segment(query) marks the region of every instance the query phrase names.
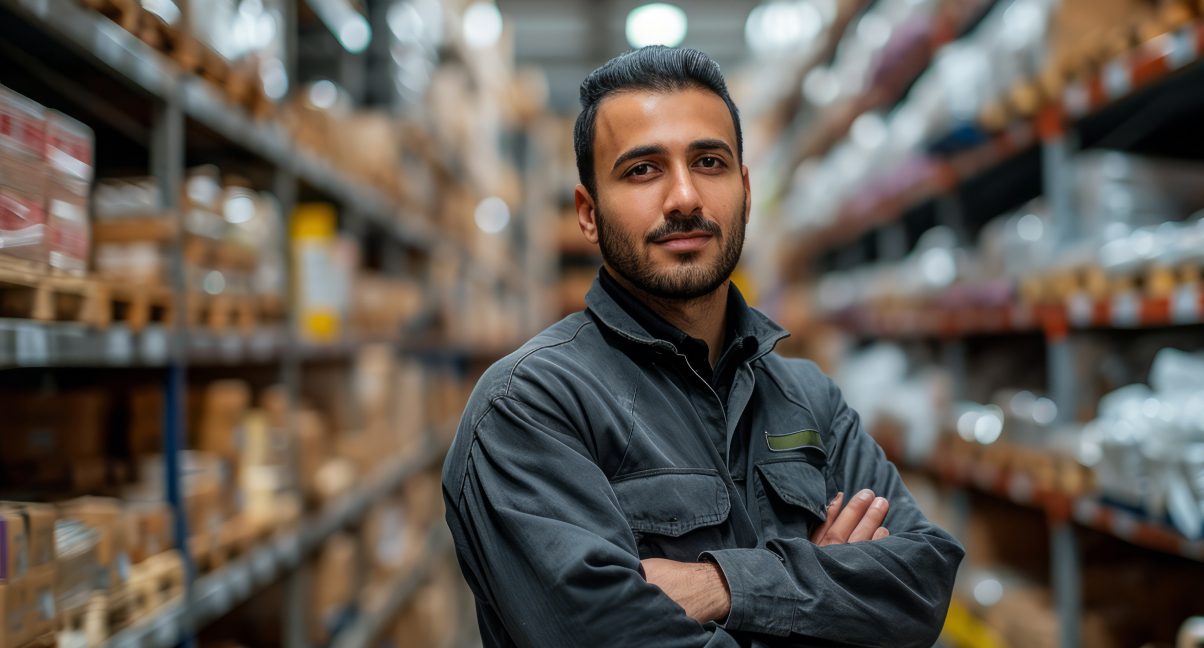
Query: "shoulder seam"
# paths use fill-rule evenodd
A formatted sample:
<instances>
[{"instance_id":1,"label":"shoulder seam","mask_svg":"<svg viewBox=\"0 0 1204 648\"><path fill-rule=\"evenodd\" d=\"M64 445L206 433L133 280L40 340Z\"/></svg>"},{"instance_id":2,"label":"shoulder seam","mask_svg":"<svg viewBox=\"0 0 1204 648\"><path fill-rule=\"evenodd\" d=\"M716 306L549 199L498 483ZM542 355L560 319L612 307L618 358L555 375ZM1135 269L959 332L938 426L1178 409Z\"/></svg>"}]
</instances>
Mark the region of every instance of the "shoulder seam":
<instances>
[{"instance_id":1,"label":"shoulder seam","mask_svg":"<svg viewBox=\"0 0 1204 648\"><path fill-rule=\"evenodd\" d=\"M502 393L498 397L509 397L514 376L518 369L525 360L537 352L573 342L583 329L593 322L586 319L573 333L569 338L559 341L539 346L530 350L517 360L510 369L506 385ZM490 400L491 404L498 398L496 397Z\"/></svg>"}]
</instances>

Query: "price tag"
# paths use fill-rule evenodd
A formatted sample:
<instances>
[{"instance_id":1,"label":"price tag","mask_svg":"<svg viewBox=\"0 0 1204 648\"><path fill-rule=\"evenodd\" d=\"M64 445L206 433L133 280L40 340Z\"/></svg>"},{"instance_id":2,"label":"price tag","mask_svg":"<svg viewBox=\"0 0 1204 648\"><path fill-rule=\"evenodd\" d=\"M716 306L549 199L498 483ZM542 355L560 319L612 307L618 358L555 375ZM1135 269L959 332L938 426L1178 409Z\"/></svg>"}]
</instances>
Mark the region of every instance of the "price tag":
<instances>
[{"instance_id":1,"label":"price tag","mask_svg":"<svg viewBox=\"0 0 1204 648\"><path fill-rule=\"evenodd\" d=\"M220 336L218 339L221 355L228 362L234 362L239 360L243 353L243 349L242 338L236 334L228 333Z\"/></svg>"},{"instance_id":2,"label":"price tag","mask_svg":"<svg viewBox=\"0 0 1204 648\"><path fill-rule=\"evenodd\" d=\"M240 600L249 595L252 587L252 581L250 571L246 564L241 562L232 564L229 568L230 572L228 578L232 594L235 598Z\"/></svg>"},{"instance_id":3,"label":"price tag","mask_svg":"<svg viewBox=\"0 0 1204 648\"><path fill-rule=\"evenodd\" d=\"M105 359L112 364L127 364L131 362L133 357L133 337L129 329L123 326L114 326L105 332Z\"/></svg>"},{"instance_id":4,"label":"price tag","mask_svg":"<svg viewBox=\"0 0 1204 648\"><path fill-rule=\"evenodd\" d=\"M1094 500L1087 498L1079 498L1074 505L1074 518L1084 525L1090 526L1094 524L1099 512L1099 504Z\"/></svg>"},{"instance_id":5,"label":"price tag","mask_svg":"<svg viewBox=\"0 0 1204 648\"><path fill-rule=\"evenodd\" d=\"M1112 325L1117 328L1134 328L1140 325L1140 299L1135 293L1127 292L1115 296L1112 300L1110 309L1111 321Z\"/></svg>"},{"instance_id":6,"label":"price tag","mask_svg":"<svg viewBox=\"0 0 1204 648\"><path fill-rule=\"evenodd\" d=\"M1018 503L1025 504L1030 503L1033 499L1035 491L1035 487L1032 479L1028 474L1021 472L1015 472L1008 481L1008 494L1009 498Z\"/></svg>"},{"instance_id":7,"label":"price tag","mask_svg":"<svg viewBox=\"0 0 1204 648\"><path fill-rule=\"evenodd\" d=\"M1131 71L1127 61L1120 60L1108 63L1103 70L1103 85L1108 98L1115 99L1128 94L1132 88L1132 82Z\"/></svg>"},{"instance_id":8,"label":"price tag","mask_svg":"<svg viewBox=\"0 0 1204 648\"><path fill-rule=\"evenodd\" d=\"M47 364L50 360L49 337L45 326L38 324L19 324L16 328L16 359L18 365L33 366L39 366Z\"/></svg>"},{"instance_id":9,"label":"price tag","mask_svg":"<svg viewBox=\"0 0 1204 648\"><path fill-rule=\"evenodd\" d=\"M274 575L276 567L275 557L270 548L262 548L255 551L252 557L252 568L257 581L261 583L266 583L270 581Z\"/></svg>"},{"instance_id":10,"label":"price tag","mask_svg":"<svg viewBox=\"0 0 1204 648\"><path fill-rule=\"evenodd\" d=\"M1083 116L1089 110L1090 104L1090 97L1086 85L1080 81L1076 81L1067 85L1064 92L1063 101L1064 108L1068 116L1075 118Z\"/></svg>"},{"instance_id":11,"label":"price tag","mask_svg":"<svg viewBox=\"0 0 1204 648\"><path fill-rule=\"evenodd\" d=\"M1188 27L1169 35L1166 39L1164 52L1167 59L1168 67L1172 70L1182 68L1198 59L1197 42L1194 27Z\"/></svg>"},{"instance_id":12,"label":"price tag","mask_svg":"<svg viewBox=\"0 0 1204 648\"><path fill-rule=\"evenodd\" d=\"M282 562L291 567L299 563L301 556L301 544L299 534L292 533L282 539L279 546L280 558Z\"/></svg>"},{"instance_id":13,"label":"price tag","mask_svg":"<svg viewBox=\"0 0 1204 648\"><path fill-rule=\"evenodd\" d=\"M1093 300L1089 296L1084 293L1073 293L1068 300L1068 320L1072 327L1079 328L1091 327L1092 323L1094 308Z\"/></svg>"},{"instance_id":14,"label":"price tag","mask_svg":"<svg viewBox=\"0 0 1204 648\"><path fill-rule=\"evenodd\" d=\"M140 355L143 362L149 364L163 364L167 362L169 354L169 339L166 329L160 326L148 326L142 332L140 338Z\"/></svg>"},{"instance_id":15,"label":"price tag","mask_svg":"<svg viewBox=\"0 0 1204 648\"><path fill-rule=\"evenodd\" d=\"M1113 512L1110 528L1111 532L1119 538L1126 540L1130 540L1135 536L1140 524L1138 520L1131 514L1118 510Z\"/></svg>"},{"instance_id":16,"label":"price tag","mask_svg":"<svg viewBox=\"0 0 1204 648\"><path fill-rule=\"evenodd\" d=\"M1171 308L1171 319L1174 324L1188 324L1200 322L1204 315L1201 311L1201 303L1200 288L1191 284L1178 286L1172 297Z\"/></svg>"}]
</instances>

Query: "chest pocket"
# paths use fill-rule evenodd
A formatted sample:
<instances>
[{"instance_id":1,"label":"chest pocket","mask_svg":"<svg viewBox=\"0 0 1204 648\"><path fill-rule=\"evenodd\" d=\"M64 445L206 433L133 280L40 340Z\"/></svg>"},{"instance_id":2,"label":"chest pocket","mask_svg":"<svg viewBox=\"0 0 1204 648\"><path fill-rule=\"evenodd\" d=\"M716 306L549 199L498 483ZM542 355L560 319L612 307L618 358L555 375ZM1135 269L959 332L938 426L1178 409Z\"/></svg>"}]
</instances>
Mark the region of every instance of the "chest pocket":
<instances>
[{"instance_id":1,"label":"chest pocket","mask_svg":"<svg viewBox=\"0 0 1204 648\"><path fill-rule=\"evenodd\" d=\"M730 531L726 523L729 517L731 504L725 483L716 470L655 469L624 476L612 482L612 488L635 536L640 558L656 557L693 562L702 551L728 546Z\"/></svg>"},{"instance_id":2,"label":"chest pocket","mask_svg":"<svg viewBox=\"0 0 1204 648\"><path fill-rule=\"evenodd\" d=\"M808 537L811 531L826 520L826 506L831 498L827 492L826 480L821 466L802 459L765 461L757 465L758 485L756 493L763 527L771 538Z\"/></svg>"}]
</instances>

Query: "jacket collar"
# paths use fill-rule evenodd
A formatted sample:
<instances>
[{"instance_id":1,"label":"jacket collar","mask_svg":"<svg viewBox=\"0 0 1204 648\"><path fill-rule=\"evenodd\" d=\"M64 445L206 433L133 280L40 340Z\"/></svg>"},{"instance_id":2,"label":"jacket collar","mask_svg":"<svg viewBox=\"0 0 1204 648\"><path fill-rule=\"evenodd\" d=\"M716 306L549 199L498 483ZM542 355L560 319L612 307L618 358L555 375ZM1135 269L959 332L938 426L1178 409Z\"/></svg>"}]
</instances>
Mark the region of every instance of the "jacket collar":
<instances>
[{"instance_id":1,"label":"jacket collar","mask_svg":"<svg viewBox=\"0 0 1204 648\"><path fill-rule=\"evenodd\" d=\"M672 342L655 337L636 321L600 284L596 277L586 297L587 310L591 312L599 322L620 336L633 342L677 352ZM770 352L778 341L791 334L760 312L750 307L734 284L729 286L728 313L735 336L742 338L755 338L758 350L750 356L749 362Z\"/></svg>"}]
</instances>

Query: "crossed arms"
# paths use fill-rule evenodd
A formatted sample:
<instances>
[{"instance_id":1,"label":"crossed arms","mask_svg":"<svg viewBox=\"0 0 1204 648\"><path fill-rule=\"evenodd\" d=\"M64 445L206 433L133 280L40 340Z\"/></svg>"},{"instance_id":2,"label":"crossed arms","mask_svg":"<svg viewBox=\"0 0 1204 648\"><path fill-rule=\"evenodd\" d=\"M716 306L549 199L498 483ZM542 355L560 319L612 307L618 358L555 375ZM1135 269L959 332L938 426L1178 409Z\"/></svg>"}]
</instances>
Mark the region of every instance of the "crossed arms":
<instances>
[{"instance_id":1,"label":"crossed arms","mask_svg":"<svg viewBox=\"0 0 1204 648\"><path fill-rule=\"evenodd\" d=\"M464 575L476 594L481 618L499 620L509 641L522 646L606 645L735 646L754 638L769 645L931 646L940 632L962 550L956 541L926 520L879 448L862 430L857 416L840 401L829 425L837 442L828 458L845 486L870 489L890 504L880 508L857 498L842 508L839 498L830 505L828 523L809 538L769 538L762 547L706 551L695 564L639 559L635 539L611 486L584 443L553 403L498 396L473 424L471 445L444 480L447 515Z\"/></svg>"}]
</instances>

